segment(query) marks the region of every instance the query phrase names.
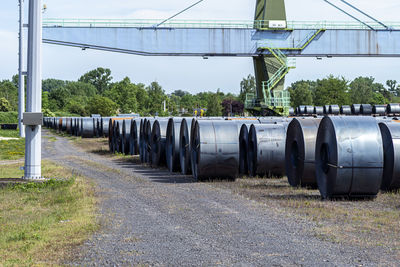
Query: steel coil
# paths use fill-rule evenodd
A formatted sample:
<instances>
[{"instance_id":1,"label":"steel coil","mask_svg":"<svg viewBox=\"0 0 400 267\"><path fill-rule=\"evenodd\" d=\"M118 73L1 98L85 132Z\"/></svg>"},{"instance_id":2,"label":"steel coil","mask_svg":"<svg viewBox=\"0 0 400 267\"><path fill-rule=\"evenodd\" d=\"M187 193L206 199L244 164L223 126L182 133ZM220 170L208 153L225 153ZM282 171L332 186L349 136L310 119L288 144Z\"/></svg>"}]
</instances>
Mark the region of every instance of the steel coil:
<instances>
[{"instance_id":1,"label":"steel coil","mask_svg":"<svg viewBox=\"0 0 400 267\"><path fill-rule=\"evenodd\" d=\"M340 111L340 109L338 105L330 105L329 108L329 114L332 115L339 115Z\"/></svg>"},{"instance_id":2,"label":"steel coil","mask_svg":"<svg viewBox=\"0 0 400 267\"><path fill-rule=\"evenodd\" d=\"M180 128L179 147L179 159L180 163L181 173L185 175L190 173L191 171L191 156L190 141L192 125L192 119L188 118L183 118L181 124Z\"/></svg>"},{"instance_id":3,"label":"steel coil","mask_svg":"<svg viewBox=\"0 0 400 267\"><path fill-rule=\"evenodd\" d=\"M340 113L343 115L350 115L352 114L351 107L348 105L342 105L340 109Z\"/></svg>"},{"instance_id":4,"label":"steel coil","mask_svg":"<svg viewBox=\"0 0 400 267\"><path fill-rule=\"evenodd\" d=\"M316 166L316 172L319 190L323 198L342 197L371 197L376 196L381 185L383 170L383 150L382 139L377 121L372 117L362 117L349 116L345 117L326 117L321 121L317 137L317 142L315 150Z\"/></svg>"},{"instance_id":5,"label":"steel coil","mask_svg":"<svg viewBox=\"0 0 400 267\"><path fill-rule=\"evenodd\" d=\"M289 116L294 116L295 114L295 109L292 107L290 107L289 110Z\"/></svg>"},{"instance_id":6,"label":"steel coil","mask_svg":"<svg viewBox=\"0 0 400 267\"><path fill-rule=\"evenodd\" d=\"M360 108L360 113L363 115L371 115L372 113L372 105L368 104L362 104Z\"/></svg>"},{"instance_id":7,"label":"steel coil","mask_svg":"<svg viewBox=\"0 0 400 267\"><path fill-rule=\"evenodd\" d=\"M162 166L166 164L166 150L165 152L166 140L167 132L168 120L162 119L157 119L154 123L152 127L151 144L151 165L154 166Z\"/></svg>"},{"instance_id":8,"label":"steel coil","mask_svg":"<svg viewBox=\"0 0 400 267\"><path fill-rule=\"evenodd\" d=\"M329 114L329 107L331 106L327 105L324 105L323 108L323 112L325 115Z\"/></svg>"},{"instance_id":9,"label":"steel coil","mask_svg":"<svg viewBox=\"0 0 400 267\"><path fill-rule=\"evenodd\" d=\"M180 129L182 122L183 118L170 118L168 121L167 129L166 144L166 159L167 167L170 172L175 172L181 169L180 166L180 147L179 143L180 139Z\"/></svg>"},{"instance_id":10,"label":"steel coil","mask_svg":"<svg viewBox=\"0 0 400 267\"><path fill-rule=\"evenodd\" d=\"M303 118L295 118L288 125L285 149L285 168L288 179L290 185L295 187L300 186L305 186L316 187L315 168L314 169L315 155L315 142L319 124L321 120L320 118L311 118L307 119Z\"/></svg>"},{"instance_id":11,"label":"steel coil","mask_svg":"<svg viewBox=\"0 0 400 267\"><path fill-rule=\"evenodd\" d=\"M151 163L152 157L151 151L151 147L152 129L153 125L156 119L152 118L149 118L145 120L144 131L144 162L152 164Z\"/></svg>"},{"instance_id":12,"label":"steel coil","mask_svg":"<svg viewBox=\"0 0 400 267\"><path fill-rule=\"evenodd\" d=\"M123 126L123 120L118 120L115 122L115 126L114 128L115 132L114 133L115 139L114 137L115 147L116 152L121 153L123 153L122 149L123 147L123 134L122 130Z\"/></svg>"},{"instance_id":13,"label":"steel coil","mask_svg":"<svg viewBox=\"0 0 400 267\"><path fill-rule=\"evenodd\" d=\"M217 121L197 120L191 137L191 157L193 177L197 180L203 180L211 178L233 178L237 177L239 168L239 142L237 124L226 121Z\"/></svg>"},{"instance_id":14,"label":"steel coil","mask_svg":"<svg viewBox=\"0 0 400 267\"><path fill-rule=\"evenodd\" d=\"M298 107L298 115L302 115L306 114L306 106L302 105Z\"/></svg>"},{"instance_id":15,"label":"steel coil","mask_svg":"<svg viewBox=\"0 0 400 267\"><path fill-rule=\"evenodd\" d=\"M306 107L305 105L305 112L304 114L310 115L314 114L314 106L307 105Z\"/></svg>"},{"instance_id":16,"label":"steel coil","mask_svg":"<svg viewBox=\"0 0 400 267\"><path fill-rule=\"evenodd\" d=\"M381 189L387 191L397 190L400 189L400 124L397 122L380 122L379 125L381 132L382 140L383 144L384 162L383 173L382 180Z\"/></svg>"},{"instance_id":17,"label":"steel coil","mask_svg":"<svg viewBox=\"0 0 400 267\"><path fill-rule=\"evenodd\" d=\"M351 110L353 115L358 115L362 113L360 113L361 105L362 104L352 104L351 106Z\"/></svg>"},{"instance_id":18,"label":"steel coil","mask_svg":"<svg viewBox=\"0 0 400 267\"><path fill-rule=\"evenodd\" d=\"M130 153L131 127L131 123L132 119L122 120L122 143L121 152L126 155L129 155Z\"/></svg>"},{"instance_id":19,"label":"steel coil","mask_svg":"<svg viewBox=\"0 0 400 267\"><path fill-rule=\"evenodd\" d=\"M386 113L386 105L374 105L372 109L372 113L380 116L384 116Z\"/></svg>"},{"instance_id":20,"label":"steel coil","mask_svg":"<svg viewBox=\"0 0 400 267\"><path fill-rule=\"evenodd\" d=\"M392 104L388 104L387 108L387 112L390 114L399 114L400 112L400 104L396 103L390 103Z\"/></svg>"},{"instance_id":21,"label":"steel coil","mask_svg":"<svg viewBox=\"0 0 400 267\"><path fill-rule=\"evenodd\" d=\"M248 154L247 156L249 172L251 176L269 176L267 177L275 176L282 177L285 173L285 153L286 135L287 123L279 123L275 124L253 124L250 128L248 140Z\"/></svg>"},{"instance_id":22,"label":"steel coil","mask_svg":"<svg viewBox=\"0 0 400 267\"><path fill-rule=\"evenodd\" d=\"M147 119L148 118L142 118L140 121L139 139L139 152L141 164L145 162L145 148L146 150L145 143L145 134L144 136L145 131L145 127Z\"/></svg>"},{"instance_id":23,"label":"steel coil","mask_svg":"<svg viewBox=\"0 0 400 267\"><path fill-rule=\"evenodd\" d=\"M140 129L140 124L141 118L131 119L130 141L129 142L130 146L129 147L129 151L130 155L138 155L139 153L139 138L138 129Z\"/></svg>"},{"instance_id":24,"label":"steel coil","mask_svg":"<svg viewBox=\"0 0 400 267\"><path fill-rule=\"evenodd\" d=\"M110 119L113 117L103 117L99 120L101 121L100 126L100 134L104 137L108 137L109 135L109 127Z\"/></svg>"},{"instance_id":25,"label":"steel coil","mask_svg":"<svg viewBox=\"0 0 400 267\"><path fill-rule=\"evenodd\" d=\"M94 122L93 118L87 117L83 118L81 118L81 126L80 124L81 131L80 136L83 138L93 138L95 134L95 131Z\"/></svg>"},{"instance_id":26,"label":"steel coil","mask_svg":"<svg viewBox=\"0 0 400 267\"><path fill-rule=\"evenodd\" d=\"M314 107L314 111L313 113L317 115L323 115L324 113L324 108L321 106L316 106Z\"/></svg>"}]
</instances>

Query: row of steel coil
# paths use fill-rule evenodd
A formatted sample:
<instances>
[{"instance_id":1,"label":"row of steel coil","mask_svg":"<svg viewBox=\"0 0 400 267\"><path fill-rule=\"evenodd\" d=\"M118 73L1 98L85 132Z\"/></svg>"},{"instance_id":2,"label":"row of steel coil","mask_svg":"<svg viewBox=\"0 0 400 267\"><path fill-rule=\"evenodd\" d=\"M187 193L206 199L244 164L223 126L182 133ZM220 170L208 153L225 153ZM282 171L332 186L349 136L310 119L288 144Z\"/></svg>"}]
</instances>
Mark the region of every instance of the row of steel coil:
<instances>
[{"instance_id":1,"label":"row of steel coil","mask_svg":"<svg viewBox=\"0 0 400 267\"><path fill-rule=\"evenodd\" d=\"M343 106L335 105L315 106L305 105L299 106L296 108L290 108L289 112L291 117L293 116L322 115L374 115L378 116L395 115L400 114L400 104L396 103L392 103L394 104L380 105L363 104L341 105Z\"/></svg>"},{"instance_id":2,"label":"row of steel coil","mask_svg":"<svg viewBox=\"0 0 400 267\"><path fill-rule=\"evenodd\" d=\"M121 117L75 118L44 118L44 126L84 138L97 137L107 137L110 151L114 153L122 153L128 155L139 155L141 162L156 167L166 166L170 172L180 172L185 175L190 174L198 181L213 179L234 179L241 176L276 177L287 176L289 184L295 187L318 188L323 198L349 197L354 198L374 198L380 190L391 191L400 189L400 123L395 117L352 116L306 116L304 117L224 118L143 118Z\"/></svg>"}]
</instances>

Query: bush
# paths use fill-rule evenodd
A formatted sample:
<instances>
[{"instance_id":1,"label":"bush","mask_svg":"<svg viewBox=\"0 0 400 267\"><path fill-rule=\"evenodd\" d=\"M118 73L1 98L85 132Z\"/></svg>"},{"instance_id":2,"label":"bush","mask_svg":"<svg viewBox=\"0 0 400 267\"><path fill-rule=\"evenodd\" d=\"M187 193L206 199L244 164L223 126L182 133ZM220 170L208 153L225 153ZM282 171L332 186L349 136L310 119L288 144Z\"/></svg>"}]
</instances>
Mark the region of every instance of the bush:
<instances>
[{"instance_id":1,"label":"bush","mask_svg":"<svg viewBox=\"0 0 400 267\"><path fill-rule=\"evenodd\" d=\"M5 124L13 124L18 123L18 112L0 112L0 123Z\"/></svg>"}]
</instances>

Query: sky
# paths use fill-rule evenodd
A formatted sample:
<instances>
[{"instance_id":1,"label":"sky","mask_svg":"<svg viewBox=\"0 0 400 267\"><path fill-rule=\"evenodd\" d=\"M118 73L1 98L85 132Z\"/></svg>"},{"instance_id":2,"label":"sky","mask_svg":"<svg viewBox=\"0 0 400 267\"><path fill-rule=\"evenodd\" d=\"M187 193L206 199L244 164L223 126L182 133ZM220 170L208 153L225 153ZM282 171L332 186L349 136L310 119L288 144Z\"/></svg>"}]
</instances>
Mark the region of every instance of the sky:
<instances>
[{"instance_id":1,"label":"sky","mask_svg":"<svg viewBox=\"0 0 400 267\"><path fill-rule=\"evenodd\" d=\"M224 92L239 93L241 80L249 74L254 74L252 58L219 58L215 57L205 60L200 57L147 57L90 50L43 44L43 78L54 78L68 80L76 80L86 72L99 66L110 68L115 82L127 76L132 82L148 84L154 81L158 81L168 94L175 90L183 90L195 93L206 91L215 91L219 88ZM195 2L196 0L88 0L83 1L71 0L42 0L48 6L43 18L105 18L160 19L167 18ZM289 86L293 81L323 78L331 74L344 77L350 80L360 76L374 76L378 82L384 83L389 79L400 80L400 58L336 58L317 60L313 58L297 58L297 67L287 75L285 85ZM0 80L11 78L18 70L18 0L1 0L0 19ZM205 0L198 5L175 19L208 19L253 20L256 0ZM299 21L352 21L348 17L327 4L322 0L286 0L287 19ZM353 4L382 21L399 21L400 0L348 0ZM330 0L342 6L338 0ZM25 0L26 8L29 0Z\"/></svg>"}]
</instances>

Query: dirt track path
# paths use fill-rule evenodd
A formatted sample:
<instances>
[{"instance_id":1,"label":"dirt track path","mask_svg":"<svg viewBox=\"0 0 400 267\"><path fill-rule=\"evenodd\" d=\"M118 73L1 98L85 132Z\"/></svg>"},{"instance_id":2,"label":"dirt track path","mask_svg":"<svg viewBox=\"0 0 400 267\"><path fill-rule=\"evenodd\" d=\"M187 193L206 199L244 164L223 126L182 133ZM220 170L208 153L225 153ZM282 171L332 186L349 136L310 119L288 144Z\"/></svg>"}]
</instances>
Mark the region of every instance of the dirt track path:
<instances>
[{"instance_id":1,"label":"dirt track path","mask_svg":"<svg viewBox=\"0 0 400 267\"><path fill-rule=\"evenodd\" d=\"M65 138L57 137L56 142L43 138L43 157L72 168L93 180L97 186L102 200L100 206L102 230L97 233L80 248L80 253L71 264L86 265L133 265L137 264L169 266L213 266L217 265L230 266L290 266L295 265L318 266L337 266L396 265L397 261L389 255L384 255L380 249L364 250L319 240L312 233L313 224L294 219L290 220L281 218L278 213L263 205L233 194L229 191L201 183L193 183L191 178L178 175L171 175L165 171L156 170L90 153L78 149ZM50 135L47 131L43 135Z\"/></svg>"}]
</instances>

